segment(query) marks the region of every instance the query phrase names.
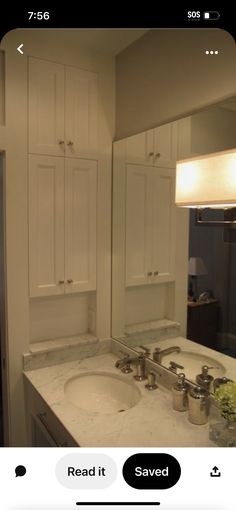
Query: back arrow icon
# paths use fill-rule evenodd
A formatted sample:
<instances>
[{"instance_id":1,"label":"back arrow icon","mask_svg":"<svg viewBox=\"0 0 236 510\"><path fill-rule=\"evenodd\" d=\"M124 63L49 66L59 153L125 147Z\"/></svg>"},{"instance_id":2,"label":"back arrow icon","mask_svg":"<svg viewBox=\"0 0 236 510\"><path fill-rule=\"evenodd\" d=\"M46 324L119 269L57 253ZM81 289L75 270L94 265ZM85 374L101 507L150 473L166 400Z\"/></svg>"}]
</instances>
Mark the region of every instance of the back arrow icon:
<instances>
[{"instance_id":1,"label":"back arrow icon","mask_svg":"<svg viewBox=\"0 0 236 510\"><path fill-rule=\"evenodd\" d=\"M17 47L17 51L21 54L23 54L22 47L23 49L23 44L21 44Z\"/></svg>"}]
</instances>

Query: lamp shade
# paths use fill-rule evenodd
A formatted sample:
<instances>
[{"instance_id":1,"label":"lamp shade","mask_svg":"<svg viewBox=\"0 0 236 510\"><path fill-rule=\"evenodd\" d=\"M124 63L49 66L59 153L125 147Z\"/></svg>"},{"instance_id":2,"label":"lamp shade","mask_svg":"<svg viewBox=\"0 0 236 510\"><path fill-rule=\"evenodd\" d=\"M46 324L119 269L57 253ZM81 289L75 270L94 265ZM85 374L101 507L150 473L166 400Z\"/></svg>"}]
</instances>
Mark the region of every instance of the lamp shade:
<instances>
[{"instance_id":1,"label":"lamp shade","mask_svg":"<svg viewBox=\"0 0 236 510\"><path fill-rule=\"evenodd\" d=\"M230 150L193 158L178 162L176 168L176 194L175 201L178 206L187 207L204 207L219 208L236 207L236 150Z\"/></svg>"},{"instance_id":2,"label":"lamp shade","mask_svg":"<svg viewBox=\"0 0 236 510\"><path fill-rule=\"evenodd\" d=\"M190 257L189 261L188 274L192 276L197 276L204 275L208 274L207 270L203 261L202 258L198 257Z\"/></svg>"}]
</instances>

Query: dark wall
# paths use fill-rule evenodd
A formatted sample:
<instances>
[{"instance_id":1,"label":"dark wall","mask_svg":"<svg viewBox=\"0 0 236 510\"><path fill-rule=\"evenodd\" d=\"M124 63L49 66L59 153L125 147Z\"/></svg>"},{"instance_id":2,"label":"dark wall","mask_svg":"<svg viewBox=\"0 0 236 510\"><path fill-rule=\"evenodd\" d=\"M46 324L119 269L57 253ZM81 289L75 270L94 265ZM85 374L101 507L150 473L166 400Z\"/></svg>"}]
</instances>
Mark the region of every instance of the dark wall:
<instances>
[{"instance_id":1,"label":"dark wall","mask_svg":"<svg viewBox=\"0 0 236 510\"><path fill-rule=\"evenodd\" d=\"M210 290L215 298L219 300L220 308L220 316L219 331L223 333L227 332L236 336L236 244L230 243L224 241L224 228L220 227L197 225L195 223L195 212L191 209L190 216L189 257L201 257L206 265L208 275L198 277L198 291L200 293L206 290ZM223 213L210 210L207 216L208 219L217 218L222 219ZM215 216L219 213L221 216Z\"/></svg>"}]
</instances>

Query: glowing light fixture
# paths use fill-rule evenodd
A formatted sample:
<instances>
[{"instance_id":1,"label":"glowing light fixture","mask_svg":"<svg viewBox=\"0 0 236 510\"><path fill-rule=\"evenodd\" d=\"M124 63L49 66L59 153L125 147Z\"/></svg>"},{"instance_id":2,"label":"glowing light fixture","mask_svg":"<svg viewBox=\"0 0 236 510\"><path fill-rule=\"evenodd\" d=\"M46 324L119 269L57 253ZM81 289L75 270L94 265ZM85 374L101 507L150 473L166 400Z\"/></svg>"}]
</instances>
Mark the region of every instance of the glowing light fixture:
<instances>
[{"instance_id":1,"label":"glowing light fixture","mask_svg":"<svg viewBox=\"0 0 236 510\"><path fill-rule=\"evenodd\" d=\"M176 171L176 194L175 201L177 206L192 208L212 208L223 209L236 207L236 149L197 157L177 162Z\"/></svg>"}]
</instances>

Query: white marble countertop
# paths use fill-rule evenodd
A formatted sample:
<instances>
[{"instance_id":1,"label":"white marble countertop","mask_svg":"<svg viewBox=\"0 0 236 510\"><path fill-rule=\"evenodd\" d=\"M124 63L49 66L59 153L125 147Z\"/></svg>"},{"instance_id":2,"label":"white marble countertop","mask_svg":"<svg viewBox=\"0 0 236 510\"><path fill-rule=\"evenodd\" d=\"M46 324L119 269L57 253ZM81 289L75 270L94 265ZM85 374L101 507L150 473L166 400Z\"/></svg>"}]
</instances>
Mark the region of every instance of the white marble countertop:
<instances>
[{"instance_id":1,"label":"white marble countertop","mask_svg":"<svg viewBox=\"0 0 236 510\"><path fill-rule=\"evenodd\" d=\"M188 420L187 412L180 413L172 410L172 393L161 386L156 390L150 393L145 387L145 382L135 382L132 374L123 374L114 367L117 357L111 353L107 353L81 360L72 361L48 367L24 372L25 376L32 384L78 444L83 447L176 447L211 447L216 445L209 440L209 424L199 426L191 424ZM122 413L107 415L86 411L78 408L68 402L64 393L64 384L70 378L89 371L103 371L121 375L126 379L134 382L141 391L141 398L137 405ZM217 352L180 337L156 342L155 344L163 348L172 345L178 345L187 351L201 352L218 360L226 367L226 375L235 380L236 360Z\"/></svg>"}]
</instances>

